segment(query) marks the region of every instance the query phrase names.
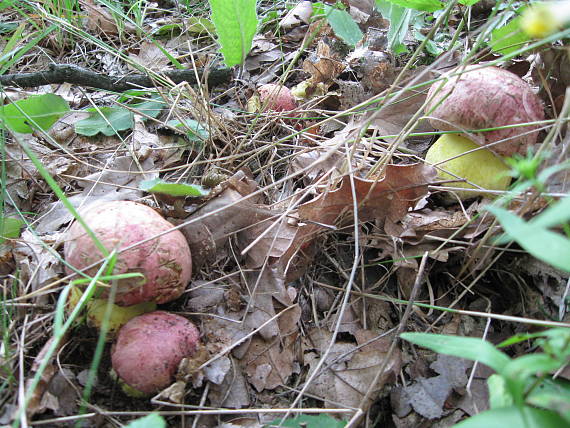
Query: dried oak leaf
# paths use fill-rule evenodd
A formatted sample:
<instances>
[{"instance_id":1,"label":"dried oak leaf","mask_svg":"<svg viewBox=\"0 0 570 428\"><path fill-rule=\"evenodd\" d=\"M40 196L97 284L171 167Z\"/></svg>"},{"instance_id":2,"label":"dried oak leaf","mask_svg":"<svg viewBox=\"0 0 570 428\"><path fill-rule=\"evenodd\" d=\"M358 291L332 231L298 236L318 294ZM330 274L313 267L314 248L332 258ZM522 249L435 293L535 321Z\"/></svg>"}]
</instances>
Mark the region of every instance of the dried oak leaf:
<instances>
[{"instance_id":1,"label":"dried oak leaf","mask_svg":"<svg viewBox=\"0 0 570 428\"><path fill-rule=\"evenodd\" d=\"M354 177L354 191L358 208L358 221L384 220L390 222L399 222L408 211L420 199L427 195L427 185L435 179L436 172L432 167L418 163L407 165L388 165L384 177L376 181ZM341 216L352 213L354 204L351 177L345 176L342 180L339 189L323 193L313 200L299 207L299 215L300 219L331 225L336 225Z\"/></svg>"}]
</instances>

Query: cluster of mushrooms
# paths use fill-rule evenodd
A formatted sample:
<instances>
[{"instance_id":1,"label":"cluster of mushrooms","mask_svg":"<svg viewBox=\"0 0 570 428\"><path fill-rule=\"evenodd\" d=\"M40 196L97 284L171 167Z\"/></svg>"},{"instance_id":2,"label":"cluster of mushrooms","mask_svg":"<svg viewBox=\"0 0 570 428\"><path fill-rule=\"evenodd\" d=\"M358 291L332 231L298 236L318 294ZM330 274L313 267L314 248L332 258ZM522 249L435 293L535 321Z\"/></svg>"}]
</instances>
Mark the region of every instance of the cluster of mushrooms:
<instances>
[{"instance_id":1,"label":"cluster of mushrooms","mask_svg":"<svg viewBox=\"0 0 570 428\"><path fill-rule=\"evenodd\" d=\"M156 305L179 298L189 283L192 271L192 258L185 236L149 206L129 201L114 201L92 206L82 213L82 218L107 250L120 250L113 274L138 273L142 275L117 280L114 284L114 304L109 326L110 336L114 341L111 352L113 370L126 392L131 395L148 395L158 392L171 384L182 359L193 357L200 346L200 334L195 325L185 317L156 309ZM529 85L513 73L494 67L481 66L455 70L433 84L429 92L425 112L433 126L442 131L454 131L441 136L427 152L426 162L437 167L441 179L456 182L455 186L464 189L454 193L462 199L475 196L486 191L502 191L508 187L510 180L502 156L524 155L528 148L536 143L540 122L545 117L542 103ZM77 220L68 231L65 242L65 259L68 264L90 276L95 275L103 255L97 245ZM266 85L259 90L261 102L277 112L295 109L295 101L287 88L276 85ZM107 303L108 290L87 303L87 319L90 324L100 326ZM72 297L82 295L77 288Z\"/></svg>"}]
</instances>

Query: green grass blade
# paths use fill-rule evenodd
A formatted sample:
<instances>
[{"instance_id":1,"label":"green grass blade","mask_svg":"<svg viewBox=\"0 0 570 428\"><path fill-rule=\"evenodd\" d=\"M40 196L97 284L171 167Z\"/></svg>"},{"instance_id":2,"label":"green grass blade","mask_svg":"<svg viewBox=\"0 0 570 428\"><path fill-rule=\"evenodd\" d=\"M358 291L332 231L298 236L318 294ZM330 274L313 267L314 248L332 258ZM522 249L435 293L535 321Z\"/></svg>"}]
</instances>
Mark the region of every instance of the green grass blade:
<instances>
[{"instance_id":1,"label":"green grass blade","mask_svg":"<svg viewBox=\"0 0 570 428\"><path fill-rule=\"evenodd\" d=\"M403 339L415 344L429 349L435 352L454 356L480 362L490 367L498 373L502 372L507 364L511 361L507 355L496 349L493 345L486 341L477 338L452 336L426 333L404 333L399 336Z\"/></svg>"}]
</instances>

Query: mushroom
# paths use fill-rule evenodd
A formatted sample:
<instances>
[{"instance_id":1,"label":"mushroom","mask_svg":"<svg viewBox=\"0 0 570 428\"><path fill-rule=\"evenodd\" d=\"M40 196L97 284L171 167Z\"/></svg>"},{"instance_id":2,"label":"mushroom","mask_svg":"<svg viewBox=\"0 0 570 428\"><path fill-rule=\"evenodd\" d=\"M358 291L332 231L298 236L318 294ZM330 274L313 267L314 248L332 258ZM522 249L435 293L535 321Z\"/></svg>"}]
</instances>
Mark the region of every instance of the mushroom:
<instances>
[{"instance_id":1,"label":"mushroom","mask_svg":"<svg viewBox=\"0 0 570 428\"><path fill-rule=\"evenodd\" d=\"M189 246L183 234L178 230L171 230L174 226L160 216L156 211L145 205L129 201L114 201L90 206L80 214L107 250L131 248L119 253L113 274L137 272L144 276L143 280L137 277L117 280L117 286L115 303L122 306L134 305L143 302L165 303L180 296L190 280L192 269L192 262ZM78 221L74 222L66 234L64 253L66 262L76 269L82 270L102 259L103 255ZM84 272L89 275L94 275L98 267L92 267ZM71 273L69 266L66 270Z\"/></svg>"},{"instance_id":2,"label":"mushroom","mask_svg":"<svg viewBox=\"0 0 570 428\"><path fill-rule=\"evenodd\" d=\"M182 316L163 311L155 311L135 317L122 327L114 344L111 351L111 357L113 370L126 394L133 396L147 396L162 390L172 383L179 365L183 358L191 358L197 351L199 344L199 331L193 323Z\"/></svg>"},{"instance_id":3,"label":"mushroom","mask_svg":"<svg viewBox=\"0 0 570 428\"><path fill-rule=\"evenodd\" d=\"M442 85L441 82L435 82L431 87L428 94L428 103L425 109L431 124L437 129L444 131L455 131L464 132L470 130L494 128L540 121L544 119L544 111L542 102L527 83L511 72L495 67L487 67L481 68L472 66L467 68L456 76L457 70L447 74L449 80ZM486 147L503 156L510 156L516 153L525 155L528 147L536 143L540 124L524 125L484 132L469 133L469 137L478 144Z\"/></svg>"}]
</instances>

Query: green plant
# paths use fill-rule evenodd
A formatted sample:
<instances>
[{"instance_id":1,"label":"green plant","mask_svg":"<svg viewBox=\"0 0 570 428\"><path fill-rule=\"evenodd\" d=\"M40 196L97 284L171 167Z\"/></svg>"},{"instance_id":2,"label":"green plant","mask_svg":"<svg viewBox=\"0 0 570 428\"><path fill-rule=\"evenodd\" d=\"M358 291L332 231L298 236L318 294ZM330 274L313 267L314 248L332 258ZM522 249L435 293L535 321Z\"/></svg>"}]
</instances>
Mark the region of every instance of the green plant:
<instances>
[{"instance_id":1,"label":"green plant","mask_svg":"<svg viewBox=\"0 0 570 428\"><path fill-rule=\"evenodd\" d=\"M549 374L570 363L570 329L556 328L539 333L517 336L507 340L497 347L503 347L526 340L537 339L535 344L544 350L512 359L488 342L475 338L419 333L404 333L399 337L414 344L428 348L436 352L481 362L497 372L488 378L490 410L478 414L455 425L456 428L497 427L506 426L552 428L558 428L570 425L570 383L562 379L556 379Z\"/></svg>"},{"instance_id":2,"label":"green plant","mask_svg":"<svg viewBox=\"0 0 570 428\"><path fill-rule=\"evenodd\" d=\"M209 0L211 8L211 18L216 30L220 46L220 50L224 58L225 64L229 67L240 64L242 64L251 49L253 38L256 33L258 22L256 7L256 0Z\"/></svg>"}]
</instances>

